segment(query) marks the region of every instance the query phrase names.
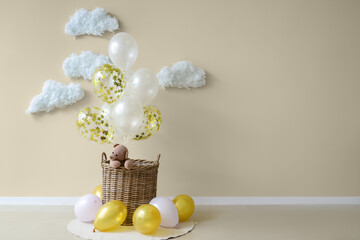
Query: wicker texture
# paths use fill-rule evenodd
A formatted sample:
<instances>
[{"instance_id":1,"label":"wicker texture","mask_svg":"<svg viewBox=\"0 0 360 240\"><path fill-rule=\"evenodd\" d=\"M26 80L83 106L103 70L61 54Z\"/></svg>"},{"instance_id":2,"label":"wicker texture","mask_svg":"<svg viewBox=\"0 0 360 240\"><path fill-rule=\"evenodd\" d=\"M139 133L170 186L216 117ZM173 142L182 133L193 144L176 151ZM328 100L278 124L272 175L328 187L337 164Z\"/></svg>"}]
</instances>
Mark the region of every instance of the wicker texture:
<instances>
[{"instance_id":1,"label":"wicker texture","mask_svg":"<svg viewBox=\"0 0 360 240\"><path fill-rule=\"evenodd\" d=\"M132 226L132 216L137 207L143 204L147 204L156 196L157 188L157 179L160 155L160 153L155 161L138 160L140 159L133 160L133 165L132 169L128 170L123 167L117 168L112 168L110 166L105 153L102 153L102 159L103 179L102 181L103 203L113 200L121 200L127 207L127 217L123 225L128 226Z\"/></svg>"}]
</instances>

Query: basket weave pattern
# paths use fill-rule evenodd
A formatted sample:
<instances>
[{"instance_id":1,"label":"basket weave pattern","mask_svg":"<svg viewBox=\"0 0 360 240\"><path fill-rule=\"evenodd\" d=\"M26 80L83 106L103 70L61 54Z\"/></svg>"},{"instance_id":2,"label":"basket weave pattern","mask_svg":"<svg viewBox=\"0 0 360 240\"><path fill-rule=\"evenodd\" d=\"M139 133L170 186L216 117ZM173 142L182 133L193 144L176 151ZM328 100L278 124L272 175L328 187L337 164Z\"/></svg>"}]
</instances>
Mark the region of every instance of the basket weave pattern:
<instances>
[{"instance_id":1,"label":"basket weave pattern","mask_svg":"<svg viewBox=\"0 0 360 240\"><path fill-rule=\"evenodd\" d=\"M127 217L123 224L124 226L132 226L132 216L137 207L143 204L148 204L152 199L156 197L157 187L157 179L160 155L159 153L156 161L149 161L137 159L133 161L133 167L129 170L123 167L117 168L110 167L105 152L102 155L102 189L103 197L102 199L103 203L113 200L121 200L127 207Z\"/></svg>"}]
</instances>

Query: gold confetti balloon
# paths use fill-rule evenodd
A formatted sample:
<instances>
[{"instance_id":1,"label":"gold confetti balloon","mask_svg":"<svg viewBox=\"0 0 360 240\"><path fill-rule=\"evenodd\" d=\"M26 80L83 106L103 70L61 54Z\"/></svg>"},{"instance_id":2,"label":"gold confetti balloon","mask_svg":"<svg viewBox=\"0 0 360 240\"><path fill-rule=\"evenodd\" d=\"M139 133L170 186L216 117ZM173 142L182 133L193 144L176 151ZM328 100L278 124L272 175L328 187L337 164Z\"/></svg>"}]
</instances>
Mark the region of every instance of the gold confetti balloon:
<instances>
[{"instance_id":1,"label":"gold confetti balloon","mask_svg":"<svg viewBox=\"0 0 360 240\"><path fill-rule=\"evenodd\" d=\"M97 143L112 143L114 137L114 133L113 126L109 122L107 115L107 113L103 111L96 107L87 107L80 111L76 124L81 134L82 135L89 140L93 141Z\"/></svg>"},{"instance_id":2,"label":"gold confetti balloon","mask_svg":"<svg viewBox=\"0 0 360 240\"><path fill-rule=\"evenodd\" d=\"M143 123L140 130L138 134L135 135L134 140L143 140L147 139L153 135L158 132L159 129L162 122L162 118L161 113L157 107L153 106L145 106L143 107L144 113L144 118Z\"/></svg>"},{"instance_id":3,"label":"gold confetti balloon","mask_svg":"<svg viewBox=\"0 0 360 240\"><path fill-rule=\"evenodd\" d=\"M96 68L93 74L93 85L95 94L101 99L105 102L112 103L116 101L120 98L124 91L126 84L123 72L119 69L112 65L108 64L104 64Z\"/></svg>"}]
</instances>

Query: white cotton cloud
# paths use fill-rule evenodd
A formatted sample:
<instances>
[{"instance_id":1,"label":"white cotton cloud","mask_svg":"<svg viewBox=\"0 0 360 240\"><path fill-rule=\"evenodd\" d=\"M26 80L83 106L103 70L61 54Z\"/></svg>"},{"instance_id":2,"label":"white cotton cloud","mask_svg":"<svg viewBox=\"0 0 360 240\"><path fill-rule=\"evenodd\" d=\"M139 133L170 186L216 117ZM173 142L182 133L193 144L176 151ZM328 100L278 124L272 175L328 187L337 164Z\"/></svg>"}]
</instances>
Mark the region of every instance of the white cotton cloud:
<instances>
[{"instance_id":1,"label":"white cotton cloud","mask_svg":"<svg viewBox=\"0 0 360 240\"><path fill-rule=\"evenodd\" d=\"M42 91L42 93L34 97L31 102L29 107L26 111L26 113L35 113L43 111L49 112L55 108L62 108L66 106L74 103L80 100L85 96L85 91L81 88L80 84L76 84L72 83L70 85L66 85L62 83L51 80L47 80L44 84Z\"/></svg>"},{"instance_id":2,"label":"white cotton cloud","mask_svg":"<svg viewBox=\"0 0 360 240\"><path fill-rule=\"evenodd\" d=\"M107 11L102 8L97 8L91 12L85 9L80 9L76 11L74 15L70 17L70 21L65 25L65 33L73 36L77 36L86 34L90 35L96 35L100 36L106 31L112 32L119 29L119 25L118 20L114 17L107 15Z\"/></svg>"},{"instance_id":3,"label":"white cotton cloud","mask_svg":"<svg viewBox=\"0 0 360 240\"><path fill-rule=\"evenodd\" d=\"M101 54L99 55L94 53L90 51L82 51L80 55L75 54L77 53L72 53L70 57L66 58L64 62L63 63L63 68L64 72L67 77L76 77L74 78L82 77L82 78L91 80L92 78L93 73L97 67L103 64L109 64L111 63L110 59L106 56Z\"/></svg>"},{"instance_id":4,"label":"white cotton cloud","mask_svg":"<svg viewBox=\"0 0 360 240\"><path fill-rule=\"evenodd\" d=\"M172 87L183 88L192 88L201 87L206 84L206 77L204 69L194 67L192 63L188 61L179 61L170 67L165 66L161 70L157 75L160 85L164 88Z\"/></svg>"}]
</instances>

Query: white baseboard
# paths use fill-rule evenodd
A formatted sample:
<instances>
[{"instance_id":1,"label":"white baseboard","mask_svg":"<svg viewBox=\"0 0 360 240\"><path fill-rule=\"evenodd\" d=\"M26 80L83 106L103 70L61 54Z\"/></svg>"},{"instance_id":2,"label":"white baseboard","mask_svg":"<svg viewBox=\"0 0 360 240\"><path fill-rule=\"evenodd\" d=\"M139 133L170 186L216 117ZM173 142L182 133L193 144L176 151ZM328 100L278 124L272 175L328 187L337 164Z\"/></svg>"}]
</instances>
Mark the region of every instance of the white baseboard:
<instances>
[{"instance_id":1,"label":"white baseboard","mask_svg":"<svg viewBox=\"0 0 360 240\"><path fill-rule=\"evenodd\" d=\"M194 197L196 204L201 205L313 205L340 204L345 205L356 204L360 204L360 197Z\"/></svg>"},{"instance_id":2,"label":"white baseboard","mask_svg":"<svg viewBox=\"0 0 360 240\"><path fill-rule=\"evenodd\" d=\"M360 197L193 197L197 205L333 205L349 205L360 204ZM43 205L45 206L52 205L61 206L59 205L69 206L74 205L78 198L79 197L0 197L0 205Z\"/></svg>"},{"instance_id":3,"label":"white baseboard","mask_svg":"<svg viewBox=\"0 0 360 240\"><path fill-rule=\"evenodd\" d=\"M58 206L62 205L66 206L70 205L74 205L79 197L0 197L0 205L40 205L47 206L54 205Z\"/></svg>"}]
</instances>

